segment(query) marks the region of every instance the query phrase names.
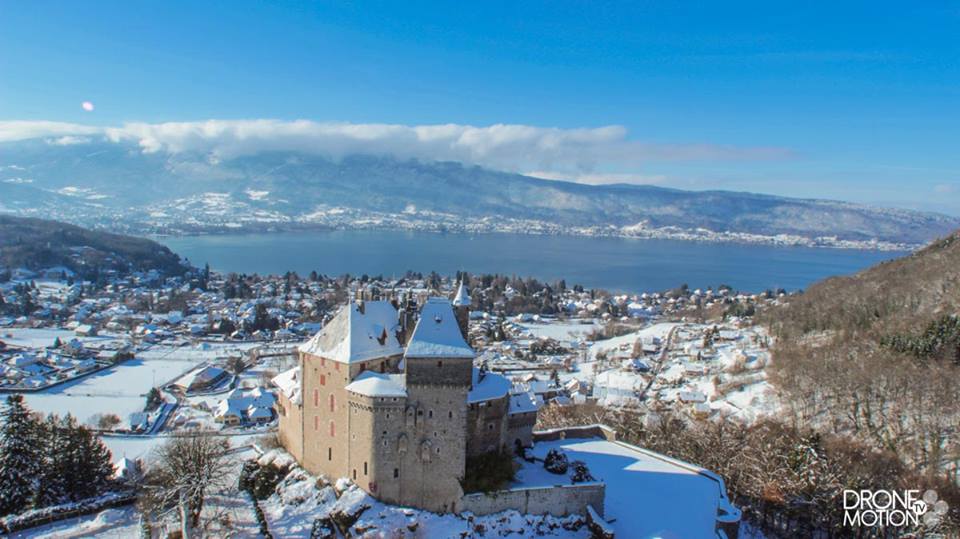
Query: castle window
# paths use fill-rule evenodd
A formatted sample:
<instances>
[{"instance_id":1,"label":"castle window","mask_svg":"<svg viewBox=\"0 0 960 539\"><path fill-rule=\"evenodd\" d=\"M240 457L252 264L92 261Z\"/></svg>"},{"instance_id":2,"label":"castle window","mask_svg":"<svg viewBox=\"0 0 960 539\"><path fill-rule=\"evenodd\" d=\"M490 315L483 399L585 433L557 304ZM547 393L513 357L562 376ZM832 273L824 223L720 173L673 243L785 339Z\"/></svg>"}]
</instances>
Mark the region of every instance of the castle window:
<instances>
[{"instance_id":1,"label":"castle window","mask_svg":"<svg viewBox=\"0 0 960 539\"><path fill-rule=\"evenodd\" d=\"M314 405L315 407L319 406L319 391L316 389L314 389L313 394Z\"/></svg>"},{"instance_id":2,"label":"castle window","mask_svg":"<svg viewBox=\"0 0 960 539\"><path fill-rule=\"evenodd\" d=\"M321 386L325 386L325 383L326 379L325 375L321 374L320 377L320 384Z\"/></svg>"},{"instance_id":3,"label":"castle window","mask_svg":"<svg viewBox=\"0 0 960 539\"><path fill-rule=\"evenodd\" d=\"M329 424L329 436L331 437L335 437L335 425L334 421L331 420ZM491 431L492 429L492 423L491 425Z\"/></svg>"},{"instance_id":4,"label":"castle window","mask_svg":"<svg viewBox=\"0 0 960 539\"><path fill-rule=\"evenodd\" d=\"M437 447L435 451L436 451L436 454L440 455L440 447Z\"/></svg>"},{"instance_id":5,"label":"castle window","mask_svg":"<svg viewBox=\"0 0 960 539\"><path fill-rule=\"evenodd\" d=\"M355 469L353 469L353 479L356 480L357 478L357 470Z\"/></svg>"},{"instance_id":6,"label":"castle window","mask_svg":"<svg viewBox=\"0 0 960 539\"><path fill-rule=\"evenodd\" d=\"M367 462L364 462L364 476L368 475L368 467Z\"/></svg>"},{"instance_id":7,"label":"castle window","mask_svg":"<svg viewBox=\"0 0 960 539\"><path fill-rule=\"evenodd\" d=\"M491 431L494 429L494 425L493 423L489 423L488 426L488 430L492 430Z\"/></svg>"},{"instance_id":8,"label":"castle window","mask_svg":"<svg viewBox=\"0 0 960 539\"><path fill-rule=\"evenodd\" d=\"M452 411L449 411L448 414L448 418L452 419L453 418L453 414Z\"/></svg>"},{"instance_id":9,"label":"castle window","mask_svg":"<svg viewBox=\"0 0 960 539\"><path fill-rule=\"evenodd\" d=\"M314 416L314 429L315 431L319 431L319 416Z\"/></svg>"},{"instance_id":10,"label":"castle window","mask_svg":"<svg viewBox=\"0 0 960 539\"><path fill-rule=\"evenodd\" d=\"M443 363L442 361L438 361L437 363L437 367L440 368L442 368Z\"/></svg>"},{"instance_id":11,"label":"castle window","mask_svg":"<svg viewBox=\"0 0 960 539\"><path fill-rule=\"evenodd\" d=\"M329 397L329 408L331 412L335 411L335 397L332 393Z\"/></svg>"},{"instance_id":12,"label":"castle window","mask_svg":"<svg viewBox=\"0 0 960 539\"><path fill-rule=\"evenodd\" d=\"M330 447L328 447L328 461L332 461L332 448Z\"/></svg>"},{"instance_id":13,"label":"castle window","mask_svg":"<svg viewBox=\"0 0 960 539\"><path fill-rule=\"evenodd\" d=\"M429 410L428 415L429 418L433 418L433 410Z\"/></svg>"},{"instance_id":14,"label":"castle window","mask_svg":"<svg viewBox=\"0 0 960 539\"><path fill-rule=\"evenodd\" d=\"M417 413L418 416L422 417L423 413L423 411L422 410L418 410Z\"/></svg>"},{"instance_id":15,"label":"castle window","mask_svg":"<svg viewBox=\"0 0 960 539\"><path fill-rule=\"evenodd\" d=\"M335 370L338 371L340 370L340 364L339 362L335 362L334 367L335 365Z\"/></svg>"},{"instance_id":16,"label":"castle window","mask_svg":"<svg viewBox=\"0 0 960 539\"><path fill-rule=\"evenodd\" d=\"M398 478L399 476L399 470L398 468L394 468L393 472L393 476L394 478Z\"/></svg>"},{"instance_id":17,"label":"castle window","mask_svg":"<svg viewBox=\"0 0 960 539\"><path fill-rule=\"evenodd\" d=\"M326 359L321 357L321 366L325 366L326 362Z\"/></svg>"}]
</instances>

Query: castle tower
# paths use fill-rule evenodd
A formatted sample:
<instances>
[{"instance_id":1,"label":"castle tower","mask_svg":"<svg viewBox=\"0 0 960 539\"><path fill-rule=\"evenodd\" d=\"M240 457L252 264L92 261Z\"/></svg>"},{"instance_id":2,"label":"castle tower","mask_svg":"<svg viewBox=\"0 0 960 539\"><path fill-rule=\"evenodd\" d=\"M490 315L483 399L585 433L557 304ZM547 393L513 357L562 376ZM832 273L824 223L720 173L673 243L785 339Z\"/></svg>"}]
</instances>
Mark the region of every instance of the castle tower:
<instances>
[{"instance_id":1,"label":"castle tower","mask_svg":"<svg viewBox=\"0 0 960 539\"><path fill-rule=\"evenodd\" d=\"M406 436L400 459L401 497L403 503L440 512L455 511L463 492L457 479L464 476L466 460L467 426L467 396L471 386L474 352L464 339L450 301L443 298L429 298L423 306L419 320L408 343L404 358L407 394L407 407L405 413Z\"/></svg>"}]
</instances>

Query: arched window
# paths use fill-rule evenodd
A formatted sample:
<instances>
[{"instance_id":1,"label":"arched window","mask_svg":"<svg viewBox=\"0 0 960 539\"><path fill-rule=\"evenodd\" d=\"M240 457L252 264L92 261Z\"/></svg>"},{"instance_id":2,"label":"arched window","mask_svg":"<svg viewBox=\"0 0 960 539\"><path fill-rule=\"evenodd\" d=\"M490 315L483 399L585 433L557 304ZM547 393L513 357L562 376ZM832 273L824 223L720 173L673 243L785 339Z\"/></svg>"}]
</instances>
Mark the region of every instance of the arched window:
<instances>
[{"instance_id":1,"label":"arched window","mask_svg":"<svg viewBox=\"0 0 960 539\"><path fill-rule=\"evenodd\" d=\"M313 394L314 407L318 407L319 405L319 393L318 389L314 389Z\"/></svg>"},{"instance_id":2,"label":"arched window","mask_svg":"<svg viewBox=\"0 0 960 539\"><path fill-rule=\"evenodd\" d=\"M331 420L329 423L329 436L331 437L335 437L335 422Z\"/></svg>"},{"instance_id":3,"label":"arched window","mask_svg":"<svg viewBox=\"0 0 960 539\"><path fill-rule=\"evenodd\" d=\"M325 386L325 384L326 378L324 374L321 374L320 377L320 384L321 386Z\"/></svg>"},{"instance_id":4,"label":"arched window","mask_svg":"<svg viewBox=\"0 0 960 539\"><path fill-rule=\"evenodd\" d=\"M329 408L331 412L335 411L335 397L332 393L329 397Z\"/></svg>"}]
</instances>

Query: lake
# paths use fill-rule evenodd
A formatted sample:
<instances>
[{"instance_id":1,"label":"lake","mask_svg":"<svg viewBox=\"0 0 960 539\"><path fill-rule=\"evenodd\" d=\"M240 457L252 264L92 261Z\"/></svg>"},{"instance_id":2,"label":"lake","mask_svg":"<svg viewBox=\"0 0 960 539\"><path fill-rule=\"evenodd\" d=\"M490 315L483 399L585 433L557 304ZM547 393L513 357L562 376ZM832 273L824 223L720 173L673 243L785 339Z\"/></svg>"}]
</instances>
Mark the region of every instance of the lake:
<instances>
[{"instance_id":1,"label":"lake","mask_svg":"<svg viewBox=\"0 0 960 539\"><path fill-rule=\"evenodd\" d=\"M408 270L451 274L461 269L472 273L495 273L534 277L544 280L566 279L567 283L627 292L659 291L686 283L695 289L727 284L739 290L752 291L781 288L799 290L826 276L851 273L906 253L824 248L784 247L751 244L707 243L667 240L509 234L447 234L423 232L354 230L167 237L157 239L198 266L208 263L217 271L270 274L294 271L303 276L313 270L326 275L356 274L400 276Z\"/></svg>"}]
</instances>

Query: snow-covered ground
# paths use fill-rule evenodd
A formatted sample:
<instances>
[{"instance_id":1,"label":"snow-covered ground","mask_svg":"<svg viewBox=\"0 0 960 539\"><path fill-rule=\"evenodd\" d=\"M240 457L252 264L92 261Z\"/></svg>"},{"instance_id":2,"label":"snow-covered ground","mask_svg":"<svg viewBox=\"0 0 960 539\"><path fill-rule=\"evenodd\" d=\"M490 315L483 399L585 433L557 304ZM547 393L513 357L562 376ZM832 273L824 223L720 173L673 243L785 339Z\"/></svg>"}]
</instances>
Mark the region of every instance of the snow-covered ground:
<instances>
[{"instance_id":1,"label":"snow-covered ground","mask_svg":"<svg viewBox=\"0 0 960 539\"><path fill-rule=\"evenodd\" d=\"M534 536L584 538L591 536L585 525L576 530L566 529L562 526L579 518L575 517L560 518L536 515L522 515L514 510L486 516L469 517L450 514L441 515L425 511L383 504L345 479L339 481L335 490L332 486L318 488L316 478L297 468L286 477L275 494L261 504L271 532L275 537L292 538L308 538L315 519L325 518L337 512L349 514L362 513L352 528L354 536L373 537L442 539L462 537L530 537Z\"/></svg>"},{"instance_id":2,"label":"snow-covered ground","mask_svg":"<svg viewBox=\"0 0 960 539\"><path fill-rule=\"evenodd\" d=\"M53 345L57 337L64 343L76 338L86 346L98 347L117 338L110 336L77 337L74 331L66 329L40 328L2 328L0 332L0 339L10 346L35 349L45 348Z\"/></svg>"},{"instance_id":3,"label":"snow-covered ground","mask_svg":"<svg viewBox=\"0 0 960 539\"><path fill-rule=\"evenodd\" d=\"M575 342L582 341L584 337L592 331L602 328L602 326L594 319L559 321L553 320L540 323L531 322L519 323L517 325L533 337L538 338L551 338L563 344L568 344Z\"/></svg>"},{"instance_id":4,"label":"snow-covered ground","mask_svg":"<svg viewBox=\"0 0 960 539\"><path fill-rule=\"evenodd\" d=\"M701 538L714 537L718 505L722 504L719 483L698 473L695 466L685 465L671 459L624 444L596 439L579 439L536 443L532 453L542 460L552 448L565 452L569 461L583 460L594 477L606 484L605 508L604 517L614 528L618 537L643 538ZM524 465L517 478L525 486L540 486L554 484L559 476L548 473L539 463Z\"/></svg>"},{"instance_id":5,"label":"snow-covered ground","mask_svg":"<svg viewBox=\"0 0 960 539\"><path fill-rule=\"evenodd\" d=\"M60 521L12 534L10 539L74 539L94 537L112 539L123 539L139 537L139 519L138 514L133 506L120 508L108 509L101 512Z\"/></svg>"},{"instance_id":6,"label":"snow-covered ground","mask_svg":"<svg viewBox=\"0 0 960 539\"><path fill-rule=\"evenodd\" d=\"M145 396L151 387L161 384L193 367L193 360L154 354L139 354L136 358L126 361L106 370L40 392L25 394L28 406L35 411L63 415L70 413L84 423L97 414L116 414L124 420L131 413L144 410Z\"/></svg>"},{"instance_id":7,"label":"snow-covered ground","mask_svg":"<svg viewBox=\"0 0 960 539\"><path fill-rule=\"evenodd\" d=\"M24 394L31 409L44 413L73 414L81 423L98 414L116 414L125 420L131 413L144 410L146 393L153 387L161 386L181 376L201 363L221 357L240 354L245 348L234 344L209 344L202 347L156 345L137 353L135 358L79 379L40 392ZM47 339L52 343L59 330L31 330L30 339L34 342Z\"/></svg>"}]
</instances>

